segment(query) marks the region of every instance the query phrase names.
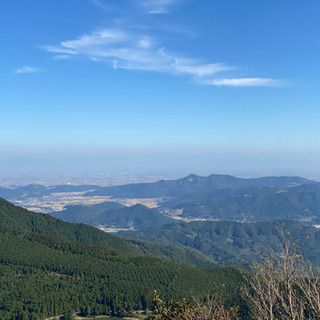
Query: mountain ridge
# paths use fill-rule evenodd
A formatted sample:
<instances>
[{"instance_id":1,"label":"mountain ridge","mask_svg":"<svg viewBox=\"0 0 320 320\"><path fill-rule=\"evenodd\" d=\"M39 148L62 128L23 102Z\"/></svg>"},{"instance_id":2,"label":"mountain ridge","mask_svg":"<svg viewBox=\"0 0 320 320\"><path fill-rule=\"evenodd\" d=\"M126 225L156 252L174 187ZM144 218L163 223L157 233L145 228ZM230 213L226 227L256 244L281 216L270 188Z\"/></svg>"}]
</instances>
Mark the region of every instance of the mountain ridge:
<instances>
[{"instance_id":1,"label":"mountain ridge","mask_svg":"<svg viewBox=\"0 0 320 320\"><path fill-rule=\"evenodd\" d=\"M238 178L230 175L222 175L212 174L206 177L199 176L192 174L188 176L177 180L162 180L152 183L140 183L124 185L120 186L102 187L98 190L85 193L85 196L111 196L117 198L145 198L168 197L172 197L181 196L188 193L197 192L202 192L226 188L237 188L253 186L286 187L301 184L311 184L315 183L314 181L299 177L272 177L250 178L246 179L242 178Z\"/></svg>"},{"instance_id":2,"label":"mountain ridge","mask_svg":"<svg viewBox=\"0 0 320 320\"><path fill-rule=\"evenodd\" d=\"M19 232L31 232L36 234L59 237L67 241L93 244L132 253L141 256L145 255L147 256L160 257L169 261L200 267L209 267L210 263L207 258L203 258L200 253L192 252L169 246L165 249L151 243L147 244L141 244L142 248L139 247L138 242L133 244L124 239L105 232L91 226L82 223L76 224L63 221L46 214L32 212L26 209L16 206L5 200L0 198L0 227Z\"/></svg>"},{"instance_id":3,"label":"mountain ridge","mask_svg":"<svg viewBox=\"0 0 320 320\"><path fill-rule=\"evenodd\" d=\"M301 242L305 242L303 249L305 256L313 262L320 263L320 230L302 222L291 220L273 220L253 223L243 223L232 221L206 221L180 222L163 226L159 228L155 228L133 231L120 231L117 235L131 238L152 241L168 245L186 246L196 249L211 258L218 263L225 263L228 265L247 267L254 261L258 261L263 253L275 251L279 250L282 239L280 232L282 230L287 231L296 236L295 241Z\"/></svg>"}]
</instances>

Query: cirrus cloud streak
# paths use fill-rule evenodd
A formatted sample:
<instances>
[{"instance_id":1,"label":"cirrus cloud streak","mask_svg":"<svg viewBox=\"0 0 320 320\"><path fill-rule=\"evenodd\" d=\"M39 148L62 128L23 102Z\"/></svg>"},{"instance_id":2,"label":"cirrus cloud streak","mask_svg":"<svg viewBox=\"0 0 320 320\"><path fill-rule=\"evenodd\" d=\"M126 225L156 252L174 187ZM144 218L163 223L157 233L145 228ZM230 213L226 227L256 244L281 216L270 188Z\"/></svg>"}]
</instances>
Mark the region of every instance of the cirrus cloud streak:
<instances>
[{"instance_id":1,"label":"cirrus cloud streak","mask_svg":"<svg viewBox=\"0 0 320 320\"><path fill-rule=\"evenodd\" d=\"M77 39L63 42L56 46L49 46L43 47L48 51L53 53L74 56L78 55L87 57L95 61L104 61L109 63L116 69L118 68L130 70L140 70L169 73L175 75L189 75L200 78L210 76L218 72L226 71L232 69L231 67L221 63L217 63L205 64L196 59L185 58L168 52L164 47L158 46L156 41L151 37L144 35L138 35L118 29L102 29L82 36Z\"/></svg>"},{"instance_id":2,"label":"cirrus cloud streak","mask_svg":"<svg viewBox=\"0 0 320 320\"><path fill-rule=\"evenodd\" d=\"M13 72L16 74L24 74L40 72L41 70L41 69L28 66L23 66L19 68L18 68Z\"/></svg>"},{"instance_id":3,"label":"cirrus cloud streak","mask_svg":"<svg viewBox=\"0 0 320 320\"><path fill-rule=\"evenodd\" d=\"M204 85L223 86L244 87L277 87L285 85L282 81L274 79L268 78L233 78L229 79L225 78L227 79L206 79L199 82L199 83Z\"/></svg>"},{"instance_id":4,"label":"cirrus cloud streak","mask_svg":"<svg viewBox=\"0 0 320 320\"><path fill-rule=\"evenodd\" d=\"M170 74L177 76L189 76L196 82L203 85L243 87L275 87L283 85L282 81L274 79L258 77L238 78L235 77L229 78L225 76L217 77L216 74L234 71L236 68L220 62L210 63L204 63L198 59L183 57L174 53L168 52L165 47L158 44L157 40L147 35L134 33L123 29L115 28L104 28L81 36L77 39L59 42L61 43L57 45L45 46L44 49L55 54L58 60L62 55L64 59L79 56L85 57L94 61L107 63L115 69L138 70L158 72ZM19 73L23 73L23 68Z\"/></svg>"}]
</instances>

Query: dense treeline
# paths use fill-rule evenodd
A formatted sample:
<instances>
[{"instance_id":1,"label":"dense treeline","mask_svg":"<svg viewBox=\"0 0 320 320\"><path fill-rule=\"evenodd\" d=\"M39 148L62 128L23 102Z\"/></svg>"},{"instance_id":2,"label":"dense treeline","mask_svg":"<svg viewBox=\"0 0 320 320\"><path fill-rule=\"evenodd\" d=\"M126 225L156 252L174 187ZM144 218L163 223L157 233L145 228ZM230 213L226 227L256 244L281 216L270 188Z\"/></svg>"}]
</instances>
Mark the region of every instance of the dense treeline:
<instances>
[{"instance_id":1,"label":"dense treeline","mask_svg":"<svg viewBox=\"0 0 320 320\"><path fill-rule=\"evenodd\" d=\"M119 249L139 255L146 255L157 256L167 260L199 267L210 267L210 259L195 250L191 251L185 248L163 247L149 243L149 244L136 241L132 244L125 240L115 236L106 233L93 227L83 224L75 224L62 221L58 219L54 218L47 214L31 212L25 209L13 205L5 200L0 198L0 226L15 230L17 230L60 237L73 242L90 243L97 245L110 247L111 248Z\"/></svg>"},{"instance_id":2,"label":"dense treeline","mask_svg":"<svg viewBox=\"0 0 320 320\"><path fill-rule=\"evenodd\" d=\"M197 250L193 248L189 247L181 247L163 244L155 242L146 241L137 239L127 239L127 241L134 245L138 246L141 251L146 255L156 257L167 260L182 264L193 266L199 268L210 268L218 266L213 260L204 254Z\"/></svg>"},{"instance_id":3,"label":"dense treeline","mask_svg":"<svg viewBox=\"0 0 320 320\"><path fill-rule=\"evenodd\" d=\"M127 251L139 253L138 249L127 242L123 240L92 227L84 224L76 224L68 223L50 216L46 214L31 212L25 209L13 205L7 201L0 198L0 220L1 226L6 227L10 229L27 231L35 233L46 234L57 237L60 237L70 241L90 243L106 246Z\"/></svg>"},{"instance_id":4,"label":"dense treeline","mask_svg":"<svg viewBox=\"0 0 320 320\"><path fill-rule=\"evenodd\" d=\"M156 258L135 256L122 251L100 247L90 244L74 243L48 236L14 232L2 229L0 235L0 255L1 259L0 272L0 319L18 319L24 315L32 319L41 319L45 316L61 314L67 310L77 311L86 314L107 314L124 315L134 309L144 309L151 306L152 293L156 289L166 299L199 296L212 292L219 293L228 304L243 304L239 299L238 290L243 279L241 273L233 269L223 269L201 270L164 261Z\"/></svg>"},{"instance_id":5,"label":"dense treeline","mask_svg":"<svg viewBox=\"0 0 320 320\"><path fill-rule=\"evenodd\" d=\"M277 219L295 219L308 221L317 224L320 220L319 212L320 204L320 191L319 184L307 184L295 187L290 186L285 188L277 187L259 187L255 186L239 189L220 189L209 192L197 193L193 193L174 198L162 203L163 210L169 211L176 210L182 211L182 217L205 218L209 218L226 220L227 219L240 221L253 222Z\"/></svg>"},{"instance_id":6,"label":"dense treeline","mask_svg":"<svg viewBox=\"0 0 320 320\"><path fill-rule=\"evenodd\" d=\"M251 263L260 259L262 253L267 250L278 250L282 240L278 230L284 225L287 230L301 239L309 237L303 249L303 255L314 263L320 263L320 230L302 222L291 220L277 220L256 223L242 223L231 221L196 221L188 223L181 222L172 224L159 228L123 232L119 232L118 235L150 241L155 241L168 245L187 246L196 249L211 258L216 262L234 265L244 267L250 266Z\"/></svg>"},{"instance_id":7,"label":"dense treeline","mask_svg":"<svg viewBox=\"0 0 320 320\"><path fill-rule=\"evenodd\" d=\"M14 206L0 198L0 319L43 319L48 316L74 312L85 314L105 314L124 315L133 310L151 307L152 294L155 289L167 300L195 296L200 297L213 292L218 293L228 305L238 304L243 305L238 293L243 278L240 272L234 269L214 269L202 270L165 261L158 258L143 256L147 253L166 256L171 252L173 261L176 253L180 260L198 259L211 267L210 261L192 251L171 250L169 246L154 245L147 242L137 241L128 242L117 237L109 235L87 225L76 225L60 221L50 216L36 213Z\"/></svg>"}]
</instances>

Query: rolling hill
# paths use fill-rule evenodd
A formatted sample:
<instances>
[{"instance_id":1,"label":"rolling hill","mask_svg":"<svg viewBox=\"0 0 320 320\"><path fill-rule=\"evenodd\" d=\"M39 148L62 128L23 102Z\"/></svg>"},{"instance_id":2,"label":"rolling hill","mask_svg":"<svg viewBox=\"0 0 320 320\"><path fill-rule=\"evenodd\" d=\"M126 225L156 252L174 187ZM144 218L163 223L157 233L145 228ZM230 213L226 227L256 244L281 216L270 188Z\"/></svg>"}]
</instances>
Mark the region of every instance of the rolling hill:
<instances>
[{"instance_id":1,"label":"rolling hill","mask_svg":"<svg viewBox=\"0 0 320 320\"><path fill-rule=\"evenodd\" d=\"M173 246L160 246L156 244L136 241L132 243L121 238L112 235L93 227L85 224L76 224L67 222L54 218L47 214L37 213L32 212L14 205L7 201L0 198L0 226L9 230L14 230L20 232L29 232L62 238L68 241L92 244L121 250L142 256L144 255L157 257L178 263L204 268L213 266L213 261L204 256L199 252L185 248L177 248Z\"/></svg>"},{"instance_id":2,"label":"rolling hill","mask_svg":"<svg viewBox=\"0 0 320 320\"><path fill-rule=\"evenodd\" d=\"M315 224L320 222L320 192L318 184L302 185L296 187L287 188L263 187L253 187L237 189L227 189L215 190L208 193L194 193L171 199L161 204L163 211L169 211L180 210L183 217L199 218L226 219L251 222L278 219L294 219L308 221Z\"/></svg>"},{"instance_id":3,"label":"rolling hill","mask_svg":"<svg viewBox=\"0 0 320 320\"><path fill-rule=\"evenodd\" d=\"M24 231L64 238L64 239L71 241L82 242L111 247L111 248L140 253L137 249L121 239L90 226L83 224L73 224L59 220L46 214L39 213L35 213L14 205L5 200L0 198L0 226L13 230Z\"/></svg>"},{"instance_id":4,"label":"rolling hill","mask_svg":"<svg viewBox=\"0 0 320 320\"><path fill-rule=\"evenodd\" d=\"M176 197L191 193L204 193L219 189L235 189L248 187L252 186L257 187L267 186L265 187L289 187L301 184L313 184L313 181L298 177L269 177L250 179L237 178L229 175L217 175L213 174L207 177L203 177L192 174L184 178L176 180L163 180L153 183L146 183L132 184L120 186L105 187L99 188L100 189L84 194L87 196L111 196L117 198L146 198L169 197Z\"/></svg>"},{"instance_id":5,"label":"rolling hill","mask_svg":"<svg viewBox=\"0 0 320 320\"><path fill-rule=\"evenodd\" d=\"M52 216L69 222L86 223L95 226L102 226L107 227L143 229L153 227L157 227L172 222L172 219L163 215L156 209L151 209L139 204L130 207L126 207L116 203L109 202L109 209L107 209L107 203L93 206L83 206L79 205L75 206L67 206L66 209L61 212L50 213Z\"/></svg>"},{"instance_id":6,"label":"rolling hill","mask_svg":"<svg viewBox=\"0 0 320 320\"><path fill-rule=\"evenodd\" d=\"M303 248L304 255L309 259L316 263L320 262L320 230L316 228L297 221L289 220L277 220L257 223L242 223L231 221L196 221L188 223L181 222L164 226L160 228L155 228L135 231L119 232L118 235L130 238L141 239L171 245L186 246L196 249L211 258L217 262L229 265L244 266L248 266L251 262L259 260L262 254L271 250L278 250L282 240L279 232L279 228L283 228L287 231L296 236L296 241L303 241L309 237Z\"/></svg>"},{"instance_id":7,"label":"rolling hill","mask_svg":"<svg viewBox=\"0 0 320 320\"><path fill-rule=\"evenodd\" d=\"M102 212L106 212L112 209L116 209L125 208L125 206L119 203L115 202L106 202L101 204L95 205L67 205L63 211L54 212L49 215L65 221L75 223L83 223L88 224L93 226L97 226L101 224L101 219L103 219L103 215Z\"/></svg>"}]
</instances>

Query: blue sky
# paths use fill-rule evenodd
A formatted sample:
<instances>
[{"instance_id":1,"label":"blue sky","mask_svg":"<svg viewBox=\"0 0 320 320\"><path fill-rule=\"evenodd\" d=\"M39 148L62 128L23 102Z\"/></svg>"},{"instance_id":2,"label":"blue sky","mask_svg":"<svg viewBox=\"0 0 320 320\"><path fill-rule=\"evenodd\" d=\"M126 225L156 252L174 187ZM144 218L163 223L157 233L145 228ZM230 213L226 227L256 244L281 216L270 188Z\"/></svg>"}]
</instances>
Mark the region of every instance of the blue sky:
<instances>
[{"instance_id":1,"label":"blue sky","mask_svg":"<svg viewBox=\"0 0 320 320\"><path fill-rule=\"evenodd\" d=\"M318 0L200 0L9 0L3 0L0 5L1 60L0 89L1 118L0 123L0 174L12 173L82 171L94 172L121 171L147 171L244 174L294 174L305 175L318 174L320 157L319 143L320 49L320 4Z\"/></svg>"}]
</instances>

